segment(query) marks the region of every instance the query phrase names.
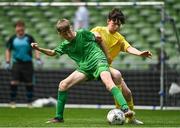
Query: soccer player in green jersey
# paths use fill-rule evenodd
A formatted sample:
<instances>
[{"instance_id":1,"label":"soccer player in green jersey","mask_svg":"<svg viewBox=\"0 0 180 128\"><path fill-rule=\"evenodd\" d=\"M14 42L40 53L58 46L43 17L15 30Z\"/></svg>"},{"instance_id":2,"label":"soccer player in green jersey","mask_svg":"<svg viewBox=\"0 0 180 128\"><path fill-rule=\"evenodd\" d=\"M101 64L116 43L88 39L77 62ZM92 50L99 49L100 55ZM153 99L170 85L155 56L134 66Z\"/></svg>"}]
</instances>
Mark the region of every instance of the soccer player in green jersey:
<instances>
[{"instance_id":1,"label":"soccer player in green jersey","mask_svg":"<svg viewBox=\"0 0 180 128\"><path fill-rule=\"evenodd\" d=\"M56 117L48 121L47 123L52 123L63 122L64 120L63 118L64 106L66 102L67 96L67 90L74 85L87 80L90 79L96 79L101 78L101 79L108 91L110 91L114 97L121 106L122 111L124 112L126 117L130 117L133 116L133 112L129 109L127 104L122 94L121 90L118 89L112 79L109 70L109 66L106 58L105 55L101 49L96 42L94 34L89 31L83 30L73 31L69 22L67 19L63 19L58 21L56 26L59 34L61 36L66 40L62 42L53 50L42 48L39 47L37 43L33 43L31 44L33 48L47 55L52 56L59 54L59 55L66 54L77 63L78 67L76 71L75 71L65 79L60 82L59 84L58 95L58 99L56 111Z\"/></svg>"}]
</instances>

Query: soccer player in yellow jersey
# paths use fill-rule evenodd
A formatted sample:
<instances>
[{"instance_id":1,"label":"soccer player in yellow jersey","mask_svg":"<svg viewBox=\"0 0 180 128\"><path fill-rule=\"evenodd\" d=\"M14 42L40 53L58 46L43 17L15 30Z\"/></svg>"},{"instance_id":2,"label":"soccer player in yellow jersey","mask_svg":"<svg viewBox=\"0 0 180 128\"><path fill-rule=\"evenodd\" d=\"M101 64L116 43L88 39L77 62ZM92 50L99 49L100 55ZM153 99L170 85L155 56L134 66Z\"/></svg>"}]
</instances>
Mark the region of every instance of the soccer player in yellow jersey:
<instances>
[{"instance_id":1,"label":"soccer player in yellow jersey","mask_svg":"<svg viewBox=\"0 0 180 128\"><path fill-rule=\"evenodd\" d=\"M130 45L122 35L118 32L121 26L121 25L125 23L125 17L122 12L118 9L114 8L109 14L108 16L107 25L106 27L102 26L98 26L92 29L91 32L93 32L101 43L102 41L104 45L101 46L107 57L109 64L111 64L113 60L117 57L120 52L126 52L135 55L143 57L151 57L152 55L150 51L140 51ZM110 71L114 80L117 83L121 83L121 85L120 85L124 96L127 102L130 109L133 110L134 108L133 100L131 91L130 90L127 86L119 71L111 67L110 66ZM138 124L142 124L144 123L138 120L134 117L130 119L127 119L127 123ZM116 101L115 100L116 107L119 108L120 106L118 105Z\"/></svg>"}]
</instances>

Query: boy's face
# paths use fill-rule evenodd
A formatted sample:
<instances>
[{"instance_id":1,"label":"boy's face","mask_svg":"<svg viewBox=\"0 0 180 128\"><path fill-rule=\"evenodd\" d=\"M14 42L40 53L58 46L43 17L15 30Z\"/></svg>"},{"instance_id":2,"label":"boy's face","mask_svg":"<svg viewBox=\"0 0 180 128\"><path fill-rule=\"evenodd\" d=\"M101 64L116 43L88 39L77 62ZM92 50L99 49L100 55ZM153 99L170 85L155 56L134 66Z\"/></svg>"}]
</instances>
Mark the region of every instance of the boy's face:
<instances>
[{"instance_id":1,"label":"boy's face","mask_svg":"<svg viewBox=\"0 0 180 128\"><path fill-rule=\"evenodd\" d=\"M25 26L16 26L15 30L17 35L21 37L22 36L23 36L25 32L24 27Z\"/></svg>"},{"instance_id":2,"label":"boy's face","mask_svg":"<svg viewBox=\"0 0 180 128\"><path fill-rule=\"evenodd\" d=\"M72 30L65 30L67 31L63 31L59 32L59 35L63 37L64 39L68 40L72 40L74 37Z\"/></svg>"},{"instance_id":3,"label":"boy's face","mask_svg":"<svg viewBox=\"0 0 180 128\"><path fill-rule=\"evenodd\" d=\"M120 21L115 20L117 21L109 20L108 18L107 22L109 31L111 32L109 33L114 33L118 31L119 31L121 25Z\"/></svg>"}]
</instances>

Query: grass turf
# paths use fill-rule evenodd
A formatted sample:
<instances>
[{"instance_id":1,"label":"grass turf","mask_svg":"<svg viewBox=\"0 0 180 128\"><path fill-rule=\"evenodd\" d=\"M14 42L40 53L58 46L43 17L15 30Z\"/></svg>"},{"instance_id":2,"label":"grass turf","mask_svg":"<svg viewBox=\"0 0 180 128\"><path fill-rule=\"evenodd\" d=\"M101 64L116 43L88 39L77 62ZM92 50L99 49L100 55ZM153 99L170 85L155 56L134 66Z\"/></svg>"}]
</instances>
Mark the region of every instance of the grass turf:
<instances>
[{"instance_id":1,"label":"grass turf","mask_svg":"<svg viewBox=\"0 0 180 128\"><path fill-rule=\"evenodd\" d=\"M64 123L52 124L46 124L45 122L50 118L54 117L55 113L55 108L35 108L31 109L25 108L18 108L14 109L8 108L2 108L4 107L0 108L0 127L79 127L110 127L179 127L180 125L180 121L179 114L180 116L180 111L163 111L155 110L157 111L151 110L136 110L136 117L141 120L144 121L145 124L141 126L137 126L128 124L126 124L122 126L113 125L109 125L106 121L106 115L109 110L107 109L66 109L65 112L65 121Z\"/></svg>"}]
</instances>

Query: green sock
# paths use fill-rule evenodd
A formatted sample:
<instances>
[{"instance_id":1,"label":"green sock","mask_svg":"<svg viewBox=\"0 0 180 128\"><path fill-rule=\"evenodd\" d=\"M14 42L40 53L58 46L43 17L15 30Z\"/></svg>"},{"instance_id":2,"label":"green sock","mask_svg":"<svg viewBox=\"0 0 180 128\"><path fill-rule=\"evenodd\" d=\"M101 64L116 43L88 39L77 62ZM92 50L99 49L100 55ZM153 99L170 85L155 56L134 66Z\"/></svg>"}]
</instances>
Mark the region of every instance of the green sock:
<instances>
[{"instance_id":1,"label":"green sock","mask_svg":"<svg viewBox=\"0 0 180 128\"><path fill-rule=\"evenodd\" d=\"M56 117L61 118L63 118L64 107L66 102L67 96L67 91L58 91L58 98L56 110Z\"/></svg>"},{"instance_id":2,"label":"green sock","mask_svg":"<svg viewBox=\"0 0 180 128\"><path fill-rule=\"evenodd\" d=\"M120 104L122 109L125 110L123 109L128 109L128 107L127 103L124 98L121 90L116 87L113 87L111 90L111 92L114 97L118 103L119 104Z\"/></svg>"}]
</instances>

